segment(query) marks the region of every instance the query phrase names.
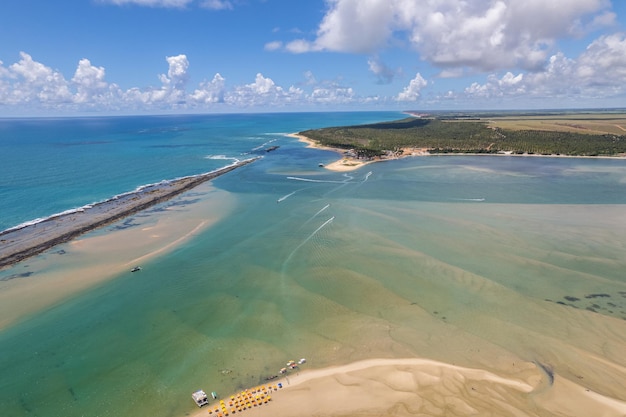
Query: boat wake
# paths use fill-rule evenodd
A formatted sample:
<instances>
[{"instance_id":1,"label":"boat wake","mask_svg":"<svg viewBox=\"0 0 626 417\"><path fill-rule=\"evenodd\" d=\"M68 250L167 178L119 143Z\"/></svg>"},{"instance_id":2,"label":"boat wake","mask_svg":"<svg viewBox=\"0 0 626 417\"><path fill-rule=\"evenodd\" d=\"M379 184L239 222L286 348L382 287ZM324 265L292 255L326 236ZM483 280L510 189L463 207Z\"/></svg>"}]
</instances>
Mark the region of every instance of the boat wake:
<instances>
[{"instance_id":1,"label":"boat wake","mask_svg":"<svg viewBox=\"0 0 626 417\"><path fill-rule=\"evenodd\" d=\"M331 223L332 223L335 218L335 216L333 216L327 220L323 223L297 246L288 256L283 264L283 271L286 265L287 265L295 253L303 246L307 243L321 230L326 226Z\"/></svg>"},{"instance_id":2,"label":"boat wake","mask_svg":"<svg viewBox=\"0 0 626 417\"><path fill-rule=\"evenodd\" d=\"M297 191L298 190L294 191L277 199L277 203L279 203L285 200L296 193Z\"/></svg>"},{"instance_id":3,"label":"boat wake","mask_svg":"<svg viewBox=\"0 0 626 417\"><path fill-rule=\"evenodd\" d=\"M451 200L458 201L462 201L477 202L481 202L485 201L485 198L454 198Z\"/></svg>"},{"instance_id":4,"label":"boat wake","mask_svg":"<svg viewBox=\"0 0 626 417\"><path fill-rule=\"evenodd\" d=\"M308 182L319 183L327 183L344 184L350 181L348 180L344 181L324 180L320 180L305 178L289 176L287 179L292 180Z\"/></svg>"},{"instance_id":5,"label":"boat wake","mask_svg":"<svg viewBox=\"0 0 626 417\"><path fill-rule=\"evenodd\" d=\"M330 204L326 204L325 206L318 211L303 223L300 227L301 228L308 224L311 221L323 212L330 207Z\"/></svg>"}]
</instances>

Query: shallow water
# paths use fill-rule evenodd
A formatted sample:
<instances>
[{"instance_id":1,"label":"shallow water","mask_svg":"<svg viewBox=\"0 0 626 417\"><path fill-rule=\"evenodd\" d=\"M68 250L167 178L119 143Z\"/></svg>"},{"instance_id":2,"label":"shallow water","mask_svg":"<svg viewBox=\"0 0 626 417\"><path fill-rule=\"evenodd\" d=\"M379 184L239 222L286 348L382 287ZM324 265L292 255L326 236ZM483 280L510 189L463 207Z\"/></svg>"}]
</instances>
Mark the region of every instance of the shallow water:
<instances>
[{"instance_id":1,"label":"shallow water","mask_svg":"<svg viewBox=\"0 0 626 417\"><path fill-rule=\"evenodd\" d=\"M121 416L181 416L196 409L189 394L199 388L225 395L262 382L264 377L277 373L287 360L307 357L309 368L373 357L426 357L450 363L507 372L516 361L547 364L559 375L577 381L598 392L625 400L626 296L626 165L620 160L463 156L421 157L369 165L348 174L320 170L316 164L337 158L331 153L303 148L301 143L283 141L279 149L262 160L217 179L212 184L233 196L232 212L215 225L170 253L144 264L141 273L121 276L0 332L0 408L6 416ZM14 270L27 271L28 265L18 265Z\"/></svg>"}]
</instances>

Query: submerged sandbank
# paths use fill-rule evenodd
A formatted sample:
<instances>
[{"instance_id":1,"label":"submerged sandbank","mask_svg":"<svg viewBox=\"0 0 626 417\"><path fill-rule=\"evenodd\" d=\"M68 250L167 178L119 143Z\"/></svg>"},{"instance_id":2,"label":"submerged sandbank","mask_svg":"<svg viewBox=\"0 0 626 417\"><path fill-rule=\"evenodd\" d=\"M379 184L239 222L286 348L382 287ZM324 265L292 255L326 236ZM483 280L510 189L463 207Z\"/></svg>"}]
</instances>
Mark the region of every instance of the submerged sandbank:
<instances>
[{"instance_id":1,"label":"submerged sandbank","mask_svg":"<svg viewBox=\"0 0 626 417\"><path fill-rule=\"evenodd\" d=\"M230 193L214 188L210 183L204 183L174 198L153 210L138 213L105 228L104 233L97 231L85 234L52 250L30 259L26 262L7 267L0 277L0 330L31 314L35 313L101 283L119 276L131 276L131 268L137 265L145 265L148 261L171 251L214 224L232 211L234 200Z\"/></svg>"},{"instance_id":2,"label":"submerged sandbank","mask_svg":"<svg viewBox=\"0 0 626 417\"><path fill-rule=\"evenodd\" d=\"M62 243L67 242L85 233L158 204L197 186L204 182L215 178L237 168L255 161L258 158L250 158L230 165L208 173L171 180L148 186L103 202L92 205L79 210L71 211L50 217L42 221L29 224L22 227L10 229L0 233L0 268L13 264L38 254Z\"/></svg>"}]
</instances>

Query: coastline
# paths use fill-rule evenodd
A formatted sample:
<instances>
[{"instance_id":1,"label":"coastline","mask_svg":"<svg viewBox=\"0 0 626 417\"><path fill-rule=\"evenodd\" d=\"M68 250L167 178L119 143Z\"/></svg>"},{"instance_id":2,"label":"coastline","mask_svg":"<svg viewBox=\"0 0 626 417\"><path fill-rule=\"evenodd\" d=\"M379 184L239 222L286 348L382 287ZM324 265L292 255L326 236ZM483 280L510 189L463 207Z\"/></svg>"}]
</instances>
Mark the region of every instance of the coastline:
<instances>
[{"instance_id":1,"label":"coastline","mask_svg":"<svg viewBox=\"0 0 626 417\"><path fill-rule=\"evenodd\" d=\"M237 162L214 171L194 176L180 178L151 185L87 207L58 214L45 219L39 222L35 222L9 229L0 233L0 269L14 264L43 252L53 247L71 240L86 233L148 208L172 198L205 182L252 162L258 158L252 158Z\"/></svg>"},{"instance_id":2,"label":"coastline","mask_svg":"<svg viewBox=\"0 0 626 417\"><path fill-rule=\"evenodd\" d=\"M324 168L332 171L341 172L347 172L355 170L370 163L375 162L374 160L368 161L363 161L355 158L344 156L342 158L330 164L324 165ZM330 151L344 155L345 150L337 148L327 147L319 145L318 143L304 136L297 133L293 133L286 135L289 137L295 138L299 141L307 144L307 148L312 148Z\"/></svg>"},{"instance_id":3,"label":"coastline","mask_svg":"<svg viewBox=\"0 0 626 417\"><path fill-rule=\"evenodd\" d=\"M467 153L463 152L455 153L432 153L426 148L403 148L403 153L397 156L378 158L370 160L361 160L350 156L346 156L344 149L329 147L320 145L315 141L298 133L291 133L286 136L295 138L302 142L307 144L307 148L312 148L331 151L342 155L341 159L323 166L329 170L339 172L346 172L356 170L363 166L373 163L420 156L487 156L510 157L532 157L555 158L573 158L596 159L609 159L622 160L626 159L626 155L602 156L551 155L535 154L516 154L511 152L499 153Z\"/></svg>"},{"instance_id":4,"label":"coastline","mask_svg":"<svg viewBox=\"0 0 626 417\"><path fill-rule=\"evenodd\" d=\"M537 409L550 413L564 412L570 416L587 416L598 412L605 416L623 416L626 411L626 403L591 391L557 375L552 382L534 363L520 363L517 368L495 373L484 369L469 368L422 358L383 359L377 358L350 363L345 365L296 372L268 385L276 387L279 381L283 387L271 391L272 401L238 412L251 417L259 417L270 414L278 417L307 416L387 415L402 416L435 415L449 415L450 411L462 415L539 415L528 409L529 402ZM207 408L191 413L193 417L205 415L217 406L212 402Z\"/></svg>"}]
</instances>

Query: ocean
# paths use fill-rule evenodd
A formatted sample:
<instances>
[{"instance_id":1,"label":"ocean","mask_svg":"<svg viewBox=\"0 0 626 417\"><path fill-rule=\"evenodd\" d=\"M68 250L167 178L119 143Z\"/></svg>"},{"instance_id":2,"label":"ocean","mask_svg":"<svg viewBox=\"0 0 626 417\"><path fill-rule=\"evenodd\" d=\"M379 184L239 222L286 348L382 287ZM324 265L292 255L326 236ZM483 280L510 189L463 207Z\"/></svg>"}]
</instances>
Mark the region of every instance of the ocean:
<instances>
[{"instance_id":1,"label":"ocean","mask_svg":"<svg viewBox=\"0 0 626 417\"><path fill-rule=\"evenodd\" d=\"M405 117L399 112L360 112L122 117L0 120L0 231L103 200L159 181L207 172L258 154L264 158L211 181L209 191L193 191L150 212L166 219L168 210L216 218L212 224L146 261L140 273L116 272L106 280L97 280L98 271L83 275L81 290L19 317L0 331L0 408L2 416L182 416L196 410L189 394L199 388L225 395L263 382L291 359L306 357L308 367L320 367L379 357L422 357L509 374L514 363L542 363L561 377L583 382L596 392L624 400L626 331L626 165L623 159L451 155L408 158L371 164L351 172L331 172L318 166L338 159L337 153L309 148L285 134L318 127L386 121ZM70 243L0 272L0 293L47 285L61 293L74 265L87 268L98 260L84 256L77 246ZM91 233L84 240L112 237L120 230L147 230L156 220L141 214ZM115 244L129 251L142 251L126 241ZM21 303L36 302L24 290Z\"/></svg>"}]
</instances>

